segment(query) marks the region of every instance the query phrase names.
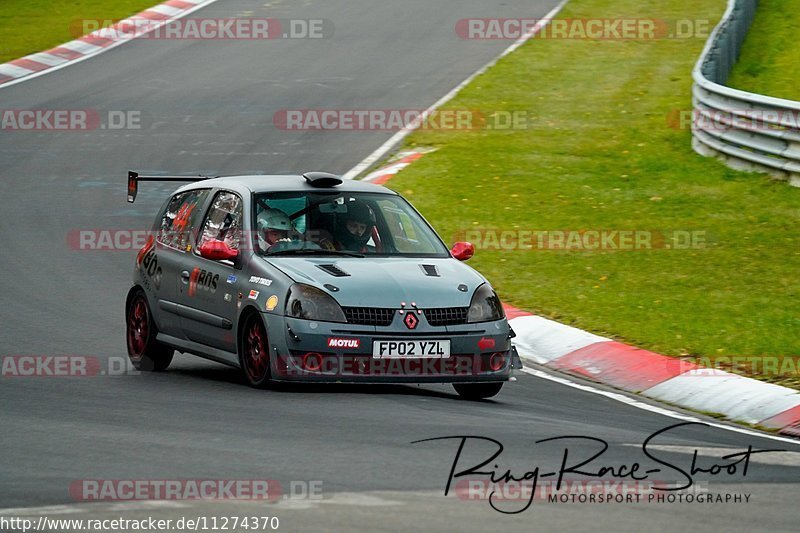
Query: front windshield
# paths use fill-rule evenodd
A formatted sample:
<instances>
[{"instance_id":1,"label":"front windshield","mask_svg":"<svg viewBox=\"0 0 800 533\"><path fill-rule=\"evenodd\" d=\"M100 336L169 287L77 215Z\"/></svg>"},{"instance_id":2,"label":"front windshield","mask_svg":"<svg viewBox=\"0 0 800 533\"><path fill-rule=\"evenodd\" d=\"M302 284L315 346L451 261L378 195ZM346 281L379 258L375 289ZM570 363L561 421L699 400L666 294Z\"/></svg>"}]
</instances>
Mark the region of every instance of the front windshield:
<instances>
[{"instance_id":1,"label":"front windshield","mask_svg":"<svg viewBox=\"0 0 800 533\"><path fill-rule=\"evenodd\" d=\"M326 193L309 191L303 192L261 193L255 195L254 224L257 234L257 250L263 255L311 255L384 256L449 257L449 252L435 233L409 203L397 195L366 193Z\"/></svg>"}]
</instances>

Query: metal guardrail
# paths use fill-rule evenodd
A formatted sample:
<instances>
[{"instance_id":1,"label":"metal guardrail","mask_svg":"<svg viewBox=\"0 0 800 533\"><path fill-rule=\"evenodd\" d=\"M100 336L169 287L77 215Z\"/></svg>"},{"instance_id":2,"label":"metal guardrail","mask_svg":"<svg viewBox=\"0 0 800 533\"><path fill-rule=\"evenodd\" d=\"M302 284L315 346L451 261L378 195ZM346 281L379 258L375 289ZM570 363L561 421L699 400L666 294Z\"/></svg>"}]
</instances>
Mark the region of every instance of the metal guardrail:
<instances>
[{"instance_id":1,"label":"metal guardrail","mask_svg":"<svg viewBox=\"0 0 800 533\"><path fill-rule=\"evenodd\" d=\"M694 150L702 155L719 157L733 168L765 172L787 179L794 185L800 185L800 102L750 93L725 86L732 68L739 56L743 41L753 21L759 0L729 0L727 8L720 22L712 32L693 71L693 107L692 126Z\"/></svg>"}]
</instances>

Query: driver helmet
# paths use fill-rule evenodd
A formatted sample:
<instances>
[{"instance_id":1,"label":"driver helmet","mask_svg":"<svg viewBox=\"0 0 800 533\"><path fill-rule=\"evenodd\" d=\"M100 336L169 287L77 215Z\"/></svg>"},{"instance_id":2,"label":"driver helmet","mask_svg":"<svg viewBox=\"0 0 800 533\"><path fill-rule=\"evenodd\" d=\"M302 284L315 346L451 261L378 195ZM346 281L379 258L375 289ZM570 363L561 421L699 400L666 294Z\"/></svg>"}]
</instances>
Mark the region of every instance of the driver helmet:
<instances>
[{"instance_id":1,"label":"driver helmet","mask_svg":"<svg viewBox=\"0 0 800 533\"><path fill-rule=\"evenodd\" d=\"M287 214L278 209L272 208L268 208L261 211L257 217L257 225L259 242L264 249L268 248L283 239L287 239L292 228L291 221Z\"/></svg>"},{"instance_id":2,"label":"driver helmet","mask_svg":"<svg viewBox=\"0 0 800 533\"><path fill-rule=\"evenodd\" d=\"M375 223L375 216L371 208L365 202L358 200L345 202L348 211L344 214L340 215L335 236L338 242L344 250L353 251L361 251L370 239Z\"/></svg>"}]
</instances>

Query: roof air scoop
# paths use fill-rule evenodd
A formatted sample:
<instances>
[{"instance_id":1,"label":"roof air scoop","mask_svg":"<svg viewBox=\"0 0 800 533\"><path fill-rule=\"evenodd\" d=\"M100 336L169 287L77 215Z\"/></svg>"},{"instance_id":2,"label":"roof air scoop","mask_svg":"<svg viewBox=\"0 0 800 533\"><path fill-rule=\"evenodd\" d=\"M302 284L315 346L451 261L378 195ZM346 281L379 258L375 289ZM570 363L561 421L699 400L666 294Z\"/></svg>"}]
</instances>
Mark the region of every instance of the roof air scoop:
<instances>
[{"instance_id":1,"label":"roof air scoop","mask_svg":"<svg viewBox=\"0 0 800 533\"><path fill-rule=\"evenodd\" d=\"M308 172L303 174L303 176L311 187L324 188L329 188L337 186L343 183L342 179L335 175L323 172Z\"/></svg>"}]
</instances>

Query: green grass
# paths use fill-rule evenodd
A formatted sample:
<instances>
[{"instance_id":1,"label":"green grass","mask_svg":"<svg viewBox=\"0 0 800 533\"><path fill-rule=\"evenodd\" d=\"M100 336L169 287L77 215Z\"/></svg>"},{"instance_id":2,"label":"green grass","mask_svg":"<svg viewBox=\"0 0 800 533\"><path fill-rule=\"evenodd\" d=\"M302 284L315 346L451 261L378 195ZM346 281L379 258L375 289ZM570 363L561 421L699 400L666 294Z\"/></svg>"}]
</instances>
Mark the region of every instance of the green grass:
<instances>
[{"instance_id":1,"label":"green grass","mask_svg":"<svg viewBox=\"0 0 800 533\"><path fill-rule=\"evenodd\" d=\"M159 0L0 0L0 59L0 63L45 50L76 38L83 34L79 29L84 27L82 20L113 20L127 17L159 3Z\"/></svg>"},{"instance_id":2,"label":"green grass","mask_svg":"<svg viewBox=\"0 0 800 533\"><path fill-rule=\"evenodd\" d=\"M745 40L741 56L728 81L729 86L756 93L800 101L800 84L797 80L800 75L800 47L797 42L797 29L800 24L800 0L761 0L752 26Z\"/></svg>"},{"instance_id":3,"label":"green grass","mask_svg":"<svg viewBox=\"0 0 800 533\"><path fill-rule=\"evenodd\" d=\"M691 151L691 131L669 127L667 118L675 109L691 109L691 70L704 44L704 38L638 41L532 40L467 86L446 108L481 110L485 112L526 110L534 120L527 130L418 131L409 138L406 145L438 147L388 183L409 198L451 243L462 231L479 228L534 230L625 229L705 231L710 243L705 249L630 251L479 250L469 264L487 275L506 303L664 354L689 356L744 355L800 355L800 190L759 174L739 173ZM718 20L725 6L724 0L699 0L690 4L679 0L571 0L559 18L651 17ZM788 382L799 384L796 374Z\"/></svg>"}]
</instances>

